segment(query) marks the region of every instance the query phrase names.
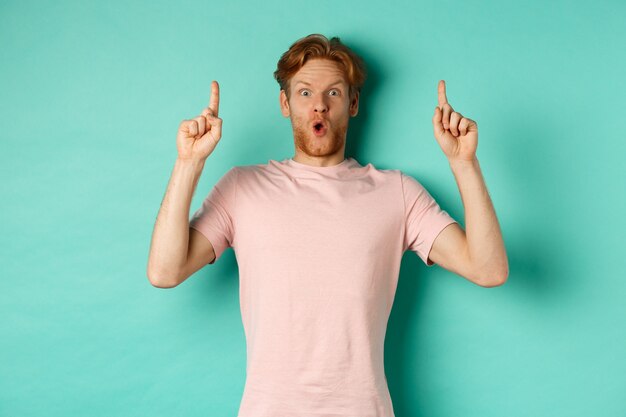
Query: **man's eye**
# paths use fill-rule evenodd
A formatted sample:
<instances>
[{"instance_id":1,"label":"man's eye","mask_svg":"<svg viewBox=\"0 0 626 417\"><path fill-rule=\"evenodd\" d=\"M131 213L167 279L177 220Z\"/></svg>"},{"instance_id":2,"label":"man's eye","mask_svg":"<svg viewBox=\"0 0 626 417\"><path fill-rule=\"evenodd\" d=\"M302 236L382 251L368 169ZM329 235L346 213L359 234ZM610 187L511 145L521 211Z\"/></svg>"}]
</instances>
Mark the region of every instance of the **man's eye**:
<instances>
[{"instance_id":1,"label":"man's eye","mask_svg":"<svg viewBox=\"0 0 626 417\"><path fill-rule=\"evenodd\" d=\"M307 96L309 95L309 91L307 90L302 90L301 93L301 95L305 95Z\"/></svg>"},{"instance_id":2,"label":"man's eye","mask_svg":"<svg viewBox=\"0 0 626 417\"><path fill-rule=\"evenodd\" d=\"M331 90L330 93L332 95L339 95L339 91L337 90ZM336 93L334 94L331 93Z\"/></svg>"}]
</instances>

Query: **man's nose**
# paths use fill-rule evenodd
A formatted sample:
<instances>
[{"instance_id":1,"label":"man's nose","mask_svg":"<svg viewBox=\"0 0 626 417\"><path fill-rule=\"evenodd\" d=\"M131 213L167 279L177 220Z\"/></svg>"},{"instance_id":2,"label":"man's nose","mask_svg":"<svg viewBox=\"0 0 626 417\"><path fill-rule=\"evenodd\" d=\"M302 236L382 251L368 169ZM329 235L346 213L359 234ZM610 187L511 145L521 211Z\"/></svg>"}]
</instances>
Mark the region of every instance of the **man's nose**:
<instances>
[{"instance_id":1,"label":"man's nose","mask_svg":"<svg viewBox=\"0 0 626 417\"><path fill-rule=\"evenodd\" d=\"M324 97L320 97L322 98L317 99L315 103L314 104L314 111L317 112L323 113L328 111L328 107Z\"/></svg>"}]
</instances>

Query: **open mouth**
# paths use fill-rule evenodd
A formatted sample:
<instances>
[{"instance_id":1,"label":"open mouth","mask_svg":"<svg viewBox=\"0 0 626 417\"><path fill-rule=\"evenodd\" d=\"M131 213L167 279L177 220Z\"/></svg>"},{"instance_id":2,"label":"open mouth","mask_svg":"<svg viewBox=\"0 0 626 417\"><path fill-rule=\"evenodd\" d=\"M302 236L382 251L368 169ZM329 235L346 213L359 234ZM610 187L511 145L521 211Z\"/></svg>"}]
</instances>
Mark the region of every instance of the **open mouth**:
<instances>
[{"instance_id":1,"label":"open mouth","mask_svg":"<svg viewBox=\"0 0 626 417\"><path fill-rule=\"evenodd\" d=\"M313 123L313 131L316 135L320 136L325 134L327 129L326 125L323 122L319 121L318 121Z\"/></svg>"}]
</instances>

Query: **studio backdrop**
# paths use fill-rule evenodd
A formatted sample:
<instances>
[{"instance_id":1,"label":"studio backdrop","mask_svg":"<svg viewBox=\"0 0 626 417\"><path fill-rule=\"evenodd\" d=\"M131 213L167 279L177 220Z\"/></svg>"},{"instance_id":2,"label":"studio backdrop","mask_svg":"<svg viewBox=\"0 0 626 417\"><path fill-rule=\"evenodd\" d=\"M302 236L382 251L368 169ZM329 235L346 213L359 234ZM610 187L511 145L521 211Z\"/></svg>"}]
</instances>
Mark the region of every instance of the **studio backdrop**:
<instances>
[{"instance_id":1,"label":"studio backdrop","mask_svg":"<svg viewBox=\"0 0 626 417\"><path fill-rule=\"evenodd\" d=\"M290 121L279 113L279 86L272 75L279 57L296 40L313 32L338 37L365 59L369 75L361 95L359 114L349 124L346 156L381 169L399 169L420 181L447 212L465 226L463 205L452 171L433 134L431 118L437 102L437 81L445 79L449 103L479 126L477 156L502 229L510 265L507 283L486 289L436 265L428 269L414 252L405 252L385 340L385 369L396 417L623 416L626 409L626 308L624 124L626 16L623 1L438 1L364 1L266 2L186 1L37 2L11 0L0 4L0 171L0 416L153 416L236 416L245 381L246 345L239 307L238 267L232 249L173 289L152 287L145 272L154 223L177 156L176 134L180 121L197 116L208 103L212 79L220 83L223 138L206 163L189 209L192 215L217 181L232 167L285 159L295 155Z\"/></svg>"}]
</instances>

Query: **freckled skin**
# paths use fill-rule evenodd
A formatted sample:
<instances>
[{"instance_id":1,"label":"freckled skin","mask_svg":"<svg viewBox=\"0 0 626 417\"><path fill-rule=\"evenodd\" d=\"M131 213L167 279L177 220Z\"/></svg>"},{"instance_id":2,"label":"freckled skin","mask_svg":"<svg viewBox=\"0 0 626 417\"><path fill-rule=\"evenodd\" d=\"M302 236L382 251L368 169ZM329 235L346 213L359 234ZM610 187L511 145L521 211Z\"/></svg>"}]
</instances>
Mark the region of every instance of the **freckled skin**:
<instances>
[{"instance_id":1,"label":"freckled skin","mask_svg":"<svg viewBox=\"0 0 626 417\"><path fill-rule=\"evenodd\" d=\"M350 101L348 84L341 68L338 63L325 59L311 59L290 79L290 97L288 98L282 89L280 93L281 112L286 117L290 117L294 138L295 152L294 161L320 166L334 165L344 160L346 136L350 117L356 116L358 109L358 93ZM311 125L314 120L320 118L325 119L328 129L324 136L318 137L314 134ZM311 85L299 84L298 81L305 81ZM333 85L339 79L341 83Z\"/></svg>"}]
</instances>

